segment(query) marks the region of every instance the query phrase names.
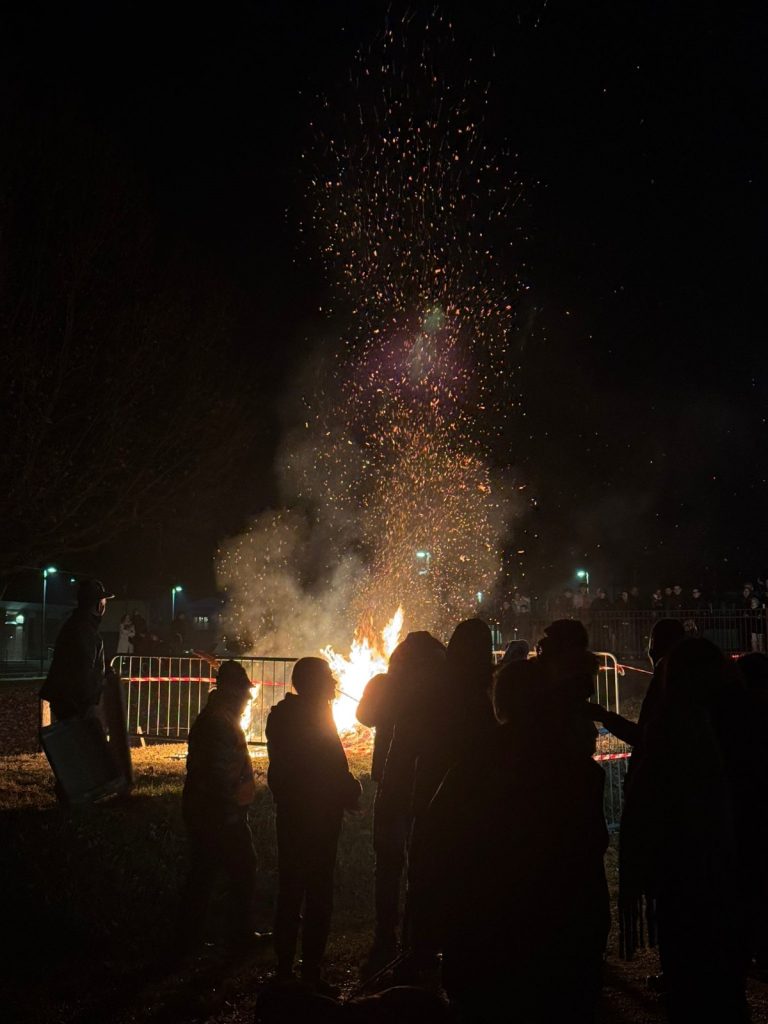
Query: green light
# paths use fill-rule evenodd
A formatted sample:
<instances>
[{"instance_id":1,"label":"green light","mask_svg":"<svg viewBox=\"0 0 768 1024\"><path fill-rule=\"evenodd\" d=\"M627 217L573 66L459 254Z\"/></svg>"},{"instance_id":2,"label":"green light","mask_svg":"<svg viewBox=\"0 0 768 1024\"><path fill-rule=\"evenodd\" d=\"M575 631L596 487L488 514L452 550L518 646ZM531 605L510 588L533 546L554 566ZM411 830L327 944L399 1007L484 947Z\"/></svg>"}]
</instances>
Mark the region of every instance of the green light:
<instances>
[{"instance_id":1,"label":"green light","mask_svg":"<svg viewBox=\"0 0 768 1024\"><path fill-rule=\"evenodd\" d=\"M173 588L173 592L178 593L182 592L183 588L179 585L178 585Z\"/></svg>"},{"instance_id":2,"label":"green light","mask_svg":"<svg viewBox=\"0 0 768 1024\"><path fill-rule=\"evenodd\" d=\"M424 559L429 557L429 552L425 551L417 551L416 553L416 557L420 559Z\"/></svg>"},{"instance_id":3,"label":"green light","mask_svg":"<svg viewBox=\"0 0 768 1024\"><path fill-rule=\"evenodd\" d=\"M585 578L587 574L586 570L580 569L576 571L576 576L581 579Z\"/></svg>"},{"instance_id":4,"label":"green light","mask_svg":"<svg viewBox=\"0 0 768 1024\"><path fill-rule=\"evenodd\" d=\"M57 573L57 568L53 566L49 566L44 569L44 575L51 575Z\"/></svg>"},{"instance_id":5,"label":"green light","mask_svg":"<svg viewBox=\"0 0 768 1024\"><path fill-rule=\"evenodd\" d=\"M18 625L23 625L25 620L24 613L18 613L15 617L15 623Z\"/></svg>"}]
</instances>

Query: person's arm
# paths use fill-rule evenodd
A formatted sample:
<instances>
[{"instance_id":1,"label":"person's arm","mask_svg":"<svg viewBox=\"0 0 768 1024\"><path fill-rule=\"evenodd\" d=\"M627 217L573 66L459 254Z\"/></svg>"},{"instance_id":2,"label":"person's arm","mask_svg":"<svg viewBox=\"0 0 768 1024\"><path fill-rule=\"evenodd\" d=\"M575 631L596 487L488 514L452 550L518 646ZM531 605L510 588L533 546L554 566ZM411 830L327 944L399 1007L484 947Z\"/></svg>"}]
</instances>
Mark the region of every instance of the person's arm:
<instances>
[{"instance_id":1,"label":"person's arm","mask_svg":"<svg viewBox=\"0 0 768 1024\"><path fill-rule=\"evenodd\" d=\"M641 736L641 728L639 724L617 713L609 711L600 705L589 703L588 708L592 719L602 723L608 731L622 741L633 746L637 744Z\"/></svg>"}]
</instances>

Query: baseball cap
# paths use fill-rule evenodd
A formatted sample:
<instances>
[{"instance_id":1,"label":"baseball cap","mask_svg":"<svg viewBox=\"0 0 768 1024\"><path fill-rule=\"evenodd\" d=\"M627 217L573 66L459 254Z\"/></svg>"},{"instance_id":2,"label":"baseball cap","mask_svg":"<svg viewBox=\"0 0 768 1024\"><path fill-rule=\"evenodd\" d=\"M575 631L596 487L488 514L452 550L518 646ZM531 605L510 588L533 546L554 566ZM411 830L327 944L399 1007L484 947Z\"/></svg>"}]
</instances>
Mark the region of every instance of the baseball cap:
<instances>
[{"instance_id":1,"label":"baseball cap","mask_svg":"<svg viewBox=\"0 0 768 1024\"><path fill-rule=\"evenodd\" d=\"M78 586L77 595L78 605L91 605L103 599L111 599L115 597L115 594L108 593L104 585L100 580L94 579L81 580Z\"/></svg>"}]
</instances>

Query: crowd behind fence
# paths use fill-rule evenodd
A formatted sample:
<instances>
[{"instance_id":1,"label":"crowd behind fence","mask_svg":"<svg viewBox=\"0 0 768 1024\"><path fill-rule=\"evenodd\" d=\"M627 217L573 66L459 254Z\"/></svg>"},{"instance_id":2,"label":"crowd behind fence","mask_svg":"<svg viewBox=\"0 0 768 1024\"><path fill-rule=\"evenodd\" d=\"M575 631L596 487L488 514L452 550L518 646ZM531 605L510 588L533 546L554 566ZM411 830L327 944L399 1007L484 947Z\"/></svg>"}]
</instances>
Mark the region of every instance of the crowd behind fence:
<instances>
[{"instance_id":1,"label":"crowd behind fence","mask_svg":"<svg viewBox=\"0 0 768 1024\"><path fill-rule=\"evenodd\" d=\"M619 660L641 660L647 657L648 640L654 623L661 618L673 618L681 620L688 635L709 639L728 654L756 651L764 653L768 651L768 609L753 611L741 609L721 610L697 610L649 611L589 610L578 616L589 631L591 648L614 651ZM533 614L524 614L513 617L504 630L505 641L523 639L534 645L543 635L552 618L541 618Z\"/></svg>"}]
</instances>

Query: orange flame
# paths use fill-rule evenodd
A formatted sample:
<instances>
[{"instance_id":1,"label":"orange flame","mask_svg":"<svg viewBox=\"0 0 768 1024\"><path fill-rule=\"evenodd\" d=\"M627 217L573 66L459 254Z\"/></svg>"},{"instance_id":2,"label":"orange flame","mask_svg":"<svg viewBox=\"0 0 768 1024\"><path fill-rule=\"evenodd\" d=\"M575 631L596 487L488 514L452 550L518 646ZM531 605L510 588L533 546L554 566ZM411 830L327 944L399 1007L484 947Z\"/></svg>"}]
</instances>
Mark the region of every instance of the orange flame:
<instances>
[{"instance_id":1,"label":"orange flame","mask_svg":"<svg viewBox=\"0 0 768 1024\"><path fill-rule=\"evenodd\" d=\"M350 731L356 727L356 709L366 684L374 675L386 672L390 656L400 640L403 631L404 611L400 606L382 631L379 639L370 628L357 627L348 657L338 653L330 646L321 649L321 654L329 663L338 685L338 694L333 707L334 719L340 732Z\"/></svg>"}]
</instances>

